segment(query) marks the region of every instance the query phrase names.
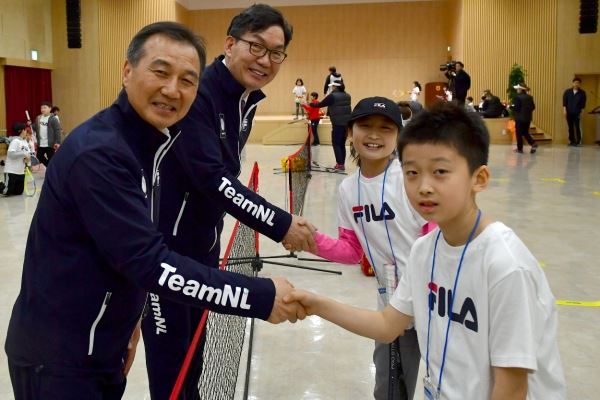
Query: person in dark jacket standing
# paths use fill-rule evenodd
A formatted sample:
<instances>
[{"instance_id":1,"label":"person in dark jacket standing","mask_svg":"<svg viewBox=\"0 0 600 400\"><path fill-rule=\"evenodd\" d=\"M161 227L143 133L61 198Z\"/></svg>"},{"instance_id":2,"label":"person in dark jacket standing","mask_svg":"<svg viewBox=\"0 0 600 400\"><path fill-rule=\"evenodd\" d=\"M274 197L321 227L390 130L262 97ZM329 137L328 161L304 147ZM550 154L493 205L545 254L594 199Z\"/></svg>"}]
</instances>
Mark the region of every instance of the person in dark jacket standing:
<instances>
[{"instance_id":1,"label":"person in dark jacket standing","mask_svg":"<svg viewBox=\"0 0 600 400\"><path fill-rule=\"evenodd\" d=\"M347 125L351 115L351 96L345 92L345 84L335 82L330 84L333 91L320 102L316 104L310 103L309 106L319 108L327 106L332 126L332 145L336 161L335 169L340 170L345 170Z\"/></svg>"},{"instance_id":2,"label":"person in dark jacket standing","mask_svg":"<svg viewBox=\"0 0 600 400\"><path fill-rule=\"evenodd\" d=\"M38 145L37 156L40 161L47 167L55 152L58 148L60 146L62 129L59 120L55 115L51 113L52 103L48 101L42 101L40 108L41 114L36 117L35 121L32 125L32 128L35 133Z\"/></svg>"},{"instance_id":3,"label":"person in dark jacket standing","mask_svg":"<svg viewBox=\"0 0 600 400\"><path fill-rule=\"evenodd\" d=\"M517 95L513 100L511 106L515 123L515 129L517 141L516 153L523 153L523 138L525 138L531 147L530 153L532 154L536 152L538 146L530 134L529 129L532 119L532 114L535 109L535 104L532 96L526 92L530 89L523 83L513 86L517 91Z\"/></svg>"},{"instance_id":4,"label":"person in dark jacket standing","mask_svg":"<svg viewBox=\"0 0 600 400\"><path fill-rule=\"evenodd\" d=\"M569 146L580 146L582 138L580 122L581 113L586 105L586 92L581 89L581 78L575 77L572 82L572 87L564 91L563 98L563 113L567 121L569 137Z\"/></svg>"},{"instance_id":5,"label":"person in dark jacket standing","mask_svg":"<svg viewBox=\"0 0 600 400\"><path fill-rule=\"evenodd\" d=\"M256 109L265 96L261 89L275 78L286 57L285 51L292 37L292 29L279 11L267 5L258 4L245 9L232 19L224 42L224 54L216 58L203 73L196 98L188 114L178 125L182 131L163 161L160 215L158 226L169 248L213 268L218 267L223 219L226 213L275 241L289 243L299 250L310 249L314 242L311 231L302 218L291 215L250 190L237 179L241 171L240 155L250 134ZM152 308L142 324L151 399L158 400L169 398L180 369L201 317L203 310L163 298L158 294L152 293ZM202 371L202 339L193 358L182 388L182 400L198 399L198 379Z\"/></svg>"},{"instance_id":6,"label":"person in dark jacket standing","mask_svg":"<svg viewBox=\"0 0 600 400\"><path fill-rule=\"evenodd\" d=\"M168 249L156 227L161 161L179 132L176 124L188 111L195 96L205 57L204 46L194 34L182 25L171 22L160 22L143 27L130 42L123 71L123 89L115 103L79 126L71 133L47 170L44 185L31 225L26 246L20 293L13 308L5 345L15 399L73 400L78 399L121 399L125 386L125 376L131 364L135 345L128 351L128 345L143 310L148 291L173 300L218 312L265 319L275 322L304 317L302 307L284 305L281 298L293 288L284 278L252 278L225 271L216 271Z\"/></svg>"},{"instance_id":7,"label":"person in dark jacket standing","mask_svg":"<svg viewBox=\"0 0 600 400\"><path fill-rule=\"evenodd\" d=\"M464 106L467 94L471 86L471 80L470 76L464 69L464 64L458 60L455 64L455 71L448 71L446 74L447 77L452 80L452 89L455 99L460 106Z\"/></svg>"}]
</instances>

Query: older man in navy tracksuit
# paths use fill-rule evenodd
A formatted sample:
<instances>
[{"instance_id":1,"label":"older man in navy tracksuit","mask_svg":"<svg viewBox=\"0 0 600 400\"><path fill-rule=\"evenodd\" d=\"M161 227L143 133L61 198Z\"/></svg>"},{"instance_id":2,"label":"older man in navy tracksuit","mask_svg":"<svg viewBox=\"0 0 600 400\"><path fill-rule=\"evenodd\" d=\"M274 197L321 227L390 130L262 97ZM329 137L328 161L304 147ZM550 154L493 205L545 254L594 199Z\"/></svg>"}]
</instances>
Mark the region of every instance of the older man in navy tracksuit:
<instances>
[{"instance_id":1,"label":"older man in navy tracksuit","mask_svg":"<svg viewBox=\"0 0 600 400\"><path fill-rule=\"evenodd\" d=\"M160 163L179 131L174 124L186 114L195 96L201 69L205 59L203 47L194 34L179 24L164 22L146 26L132 39L123 73L124 89L111 107L99 113L73 131L47 170L44 186L31 225L26 248L21 289L12 313L5 346L16 400L26 399L65 400L100 399L106 400L121 399L125 386L125 373L132 359L127 345L139 320L149 291L181 303L227 313L279 322L285 318L295 319L298 308L281 307L280 297L292 289L288 282L280 278L268 279L252 278L224 271L216 271L168 249L153 222L158 208L156 202L160 186Z\"/></svg>"}]
</instances>

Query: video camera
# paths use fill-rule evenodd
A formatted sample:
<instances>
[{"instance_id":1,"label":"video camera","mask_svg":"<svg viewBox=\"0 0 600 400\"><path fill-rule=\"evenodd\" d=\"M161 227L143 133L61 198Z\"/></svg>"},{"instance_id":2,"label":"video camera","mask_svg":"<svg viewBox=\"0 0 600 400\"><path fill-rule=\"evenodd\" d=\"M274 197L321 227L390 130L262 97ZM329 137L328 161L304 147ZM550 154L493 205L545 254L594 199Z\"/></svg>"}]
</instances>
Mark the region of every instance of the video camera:
<instances>
[{"instance_id":1,"label":"video camera","mask_svg":"<svg viewBox=\"0 0 600 400\"><path fill-rule=\"evenodd\" d=\"M449 61L448 63L440 65L440 71L442 71L455 72L456 68L457 61Z\"/></svg>"}]
</instances>

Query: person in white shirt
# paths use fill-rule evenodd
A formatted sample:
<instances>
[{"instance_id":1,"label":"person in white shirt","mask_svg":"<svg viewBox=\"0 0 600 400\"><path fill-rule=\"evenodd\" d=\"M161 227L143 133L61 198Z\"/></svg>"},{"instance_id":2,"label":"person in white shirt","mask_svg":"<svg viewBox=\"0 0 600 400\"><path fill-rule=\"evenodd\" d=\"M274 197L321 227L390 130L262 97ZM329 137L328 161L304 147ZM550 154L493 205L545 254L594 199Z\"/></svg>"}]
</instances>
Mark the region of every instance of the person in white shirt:
<instances>
[{"instance_id":1,"label":"person in white shirt","mask_svg":"<svg viewBox=\"0 0 600 400\"><path fill-rule=\"evenodd\" d=\"M294 94L295 106L296 107L295 112L295 119L299 119L299 113L301 110L302 118L304 118L304 109L301 105L306 102L307 98L307 90L305 87L301 78L298 78L295 83L295 86L292 92Z\"/></svg>"},{"instance_id":2,"label":"person in white shirt","mask_svg":"<svg viewBox=\"0 0 600 400\"><path fill-rule=\"evenodd\" d=\"M382 311L362 310L309 292L298 290L287 296L285 301L301 301L308 314L319 315L357 334L389 343L409 327L413 319L417 330L422 357L426 367L423 390L426 399L457 400L461 399L566 400L566 386L557 343L557 311L553 294L537 260L512 230L481 212L476 203L476 194L486 189L491 177L487 165L489 150L489 134L480 117L454 104L440 103L415 117L403 131L397 148L405 178L405 189L412 206L427 220L436 222L440 227L416 241L411 250L407 268L388 306Z\"/></svg>"},{"instance_id":3,"label":"person in white shirt","mask_svg":"<svg viewBox=\"0 0 600 400\"><path fill-rule=\"evenodd\" d=\"M24 180L25 168L30 159L30 154L29 141L31 138L31 132L24 123L14 123L13 130L20 135L14 138L10 143L8 148L4 171L4 182L0 183L0 193L5 196L16 195L21 195L24 190Z\"/></svg>"},{"instance_id":4,"label":"person in white shirt","mask_svg":"<svg viewBox=\"0 0 600 400\"><path fill-rule=\"evenodd\" d=\"M422 90L420 83L418 81L414 81L413 83L413 87L410 92L410 97L411 101L416 102L418 102L419 97Z\"/></svg>"},{"instance_id":5,"label":"person in white shirt","mask_svg":"<svg viewBox=\"0 0 600 400\"><path fill-rule=\"evenodd\" d=\"M401 110L392 100L380 96L362 99L353 110L347 127L353 143L351 153L360 169L340 183L338 199L338 240L316 231L317 255L335 262L357 265L364 253L373 269L381 288L377 296L379 309L383 310L391 294L385 294L385 270L389 267L393 269L395 283L404 273L411 246L428 226L426 221L411 206L404 190L404 179L399 161L394 157L390 157L394 152L399 132L403 125ZM400 366L402 373L396 383L397 387L390 387L394 381L390 379L390 349L388 344L376 342L373 358L376 368L374 398L380 400L412 399L416 388L420 356L416 332L410 328L400 340ZM392 397L388 396L390 392L397 394Z\"/></svg>"}]
</instances>

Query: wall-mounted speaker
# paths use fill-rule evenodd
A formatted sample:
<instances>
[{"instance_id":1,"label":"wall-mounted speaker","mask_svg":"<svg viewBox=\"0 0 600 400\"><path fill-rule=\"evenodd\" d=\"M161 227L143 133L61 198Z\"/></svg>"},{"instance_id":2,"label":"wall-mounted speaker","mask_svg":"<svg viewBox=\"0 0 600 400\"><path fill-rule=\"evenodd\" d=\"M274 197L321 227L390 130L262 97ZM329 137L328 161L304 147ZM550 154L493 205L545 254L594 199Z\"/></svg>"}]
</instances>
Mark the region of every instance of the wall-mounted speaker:
<instances>
[{"instance_id":1,"label":"wall-mounted speaker","mask_svg":"<svg viewBox=\"0 0 600 400\"><path fill-rule=\"evenodd\" d=\"M598 0L580 0L579 27L579 34L589 34L597 32L598 24Z\"/></svg>"},{"instance_id":2,"label":"wall-mounted speaker","mask_svg":"<svg viewBox=\"0 0 600 400\"><path fill-rule=\"evenodd\" d=\"M81 22L81 13L80 0L66 0L66 6L67 40L68 48L82 48Z\"/></svg>"}]
</instances>

